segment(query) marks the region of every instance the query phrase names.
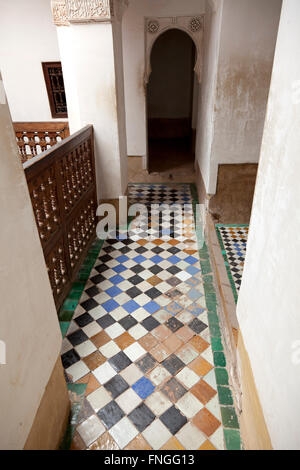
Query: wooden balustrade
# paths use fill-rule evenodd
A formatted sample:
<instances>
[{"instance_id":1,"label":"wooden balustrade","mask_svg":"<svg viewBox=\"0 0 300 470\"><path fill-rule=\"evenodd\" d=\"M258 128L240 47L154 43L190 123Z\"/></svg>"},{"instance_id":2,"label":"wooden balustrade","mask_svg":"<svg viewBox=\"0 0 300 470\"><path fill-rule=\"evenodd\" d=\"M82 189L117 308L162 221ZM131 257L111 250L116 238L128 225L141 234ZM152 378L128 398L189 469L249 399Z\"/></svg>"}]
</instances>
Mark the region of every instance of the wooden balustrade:
<instances>
[{"instance_id":1,"label":"wooden balustrade","mask_svg":"<svg viewBox=\"0 0 300 470\"><path fill-rule=\"evenodd\" d=\"M16 122L13 124L16 135L17 143L21 157L22 163L45 151L62 140L69 136L69 127L67 122L56 122Z\"/></svg>"},{"instance_id":2,"label":"wooden balustrade","mask_svg":"<svg viewBox=\"0 0 300 470\"><path fill-rule=\"evenodd\" d=\"M54 298L58 309L67 295L91 243L95 238L97 201L95 171L93 131L93 126L87 126L45 152L31 159L23 164L46 263Z\"/></svg>"}]
</instances>

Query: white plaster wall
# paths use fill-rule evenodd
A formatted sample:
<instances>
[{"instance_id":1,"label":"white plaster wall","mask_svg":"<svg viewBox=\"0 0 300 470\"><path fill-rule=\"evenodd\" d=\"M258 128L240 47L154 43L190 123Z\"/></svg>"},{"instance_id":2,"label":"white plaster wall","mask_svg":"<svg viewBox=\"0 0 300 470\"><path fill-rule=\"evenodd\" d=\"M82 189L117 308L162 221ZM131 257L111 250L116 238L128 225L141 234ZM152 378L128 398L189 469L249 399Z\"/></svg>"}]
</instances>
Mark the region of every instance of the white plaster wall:
<instances>
[{"instance_id":1,"label":"white plaster wall","mask_svg":"<svg viewBox=\"0 0 300 470\"><path fill-rule=\"evenodd\" d=\"M206 5L204 29L204 51L203 72L201 90L199 94L198 113L198 130L196 138L196 159L198 163L206 190L208 191L210 180L211 153L214 131L215 105L216 95L217 76L219 55L223 5L223 0L206 0Z\"/></svg>"},{"instance_id":2,"label":"white plaster wall","mask_svg":"<svg viewBox=\"0 0 300 470\"><path fill-rule=\"evenodd\" d=\"M100 198L106 199L117 198L125 193L127 185L127 162L125 120L123 100L123 73L122 52L116 43L120 33L119 26L115 26L114 33L111 23L91 23L87 24L77 24L57 28L60 52L64 76L70 130L72 134L88 124L93 124L95 137L95 154L98 194Z\"/></svg>"},{"instance_id":3,"label":"white plaster wall","mask_svg":"<svg viewBox=\"0 0 300 470\"><path fill-rule=\"evenodd\" d=\"M0 65L13 121L53 121L50 109L41 62L52 61L60 61L56 31L52 18L50 6L50 0L0 0Z\"/></svg>"},{"instance_id":4,"label":"white plaster wall","mask_svg":"<svg viewBox=\"0 0 300 470\"><path fill-rule=\"evenodd\" d=\"M0 386L1 390L0 409L0 449L22 449L26 440L54 366L59 355L62 341L56 311L29 195L24 173L20 160L3 87L3 83L0 76L0 207L1 219L0 242L0 257L1 261L0 278L1 311L0 318L0 340L5 342L7 354L6 365L0 365Z\"/></svg>"},{"instance_id":5,"label":"white plaster wall","mask_svg":"<svg viewBox=\"0 0 300 470\"><path fill-rule=\"evenodd\" d=\"M145 44L144 17L166 16L164 17L196 15L204 13L205 7L205 0L131 0L123 18L123 44L125 91L126 115L127 145L128 155L146 156L147 141L146 136L146 105L144 81L145 57Z\"/></svg>"},{"instance_id":6,"label":"white plaster wall","mask_svg":"<svg viewBox=\"0 0 300 470\"><path fill-rule=\"evenodd\" d=\"M299 185L300 163L300 95L299 91L300 61L299 53L300 35L299 21L300 15L300 0L284 0L280 24L260 160L244 273L237 309L238 318L245 343L250 359L259 396L274 449L300 449L300 403L299 399L300 381L299 347L300 333L300 317L299 313L300 299L299 281L300 241L299 235L300 225L300 192Z\"/></svg>"},{"instance_id":7,"label":"white plaster wall","mask_svg":"<svg viewBox=\"0 0 300 470\"><path fill-rule=\"evenodd\" d=\"M214 136L211 156L209 182L207 188L207 193L214 194L216 190L218 166L220 164L257 163L259 158L267 102L282 0L224 0L218 71L217 92L215 105L214 128Z\"/></svg>"}]
</instances>

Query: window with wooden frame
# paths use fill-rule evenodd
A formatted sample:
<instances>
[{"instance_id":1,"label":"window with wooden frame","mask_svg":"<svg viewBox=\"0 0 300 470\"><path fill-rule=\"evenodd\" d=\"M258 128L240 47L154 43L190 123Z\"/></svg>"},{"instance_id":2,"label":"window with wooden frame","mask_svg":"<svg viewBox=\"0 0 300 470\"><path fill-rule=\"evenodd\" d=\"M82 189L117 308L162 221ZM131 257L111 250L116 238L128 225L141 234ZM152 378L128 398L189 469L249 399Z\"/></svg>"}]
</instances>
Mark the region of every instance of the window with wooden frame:
<instances>
[{"instance_id":1,"label":"window with wooden frame","mask_svg":"<svg viewBox=\"0 0 300 470\"><path fill-rule=\"evenodd\" d=\"M64 118L68 117L67 110L66 98L65 93L63 76L61 62L43 62L42 64L46 86L48 95L51 112L53 118Z\"/></svg>"}]
</instances>

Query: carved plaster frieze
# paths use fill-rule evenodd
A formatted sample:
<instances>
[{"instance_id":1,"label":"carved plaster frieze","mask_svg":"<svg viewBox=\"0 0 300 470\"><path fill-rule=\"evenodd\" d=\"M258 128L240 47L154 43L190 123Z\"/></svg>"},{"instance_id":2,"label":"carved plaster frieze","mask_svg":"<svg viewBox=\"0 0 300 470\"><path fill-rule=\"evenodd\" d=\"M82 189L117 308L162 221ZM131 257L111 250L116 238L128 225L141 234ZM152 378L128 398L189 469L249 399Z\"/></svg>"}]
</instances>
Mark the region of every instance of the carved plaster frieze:
<instances>
[{"instance_id":1,"label":"carved plaster frieze","mask_svg":"<svg viewBox=\"0 0 300 470\"><path fill-rule=\"evenodd\" d=\"M167 30L177 28L187 33L195 43L197 54L196 64L194 69L200 84L202 77L203 47L204 14L200 14L193 16L161 17L149 18L145 18L145 86L149 81L151 70L151 53L153 45L159 36Z\"/></svg>"},{"instance_id":2,"label":"carved plaster frieze","mask_svg":"<svg viewBox=\"0 0 300 470\"><path fill-rule=\"evenodd\" d=\"M54 23L58 26L67 26L76 23L101 22L111 21L115 18L120 20L125 9L128 6L129 0L51 0L51 5Z\"/></svg>"}]
</instances>

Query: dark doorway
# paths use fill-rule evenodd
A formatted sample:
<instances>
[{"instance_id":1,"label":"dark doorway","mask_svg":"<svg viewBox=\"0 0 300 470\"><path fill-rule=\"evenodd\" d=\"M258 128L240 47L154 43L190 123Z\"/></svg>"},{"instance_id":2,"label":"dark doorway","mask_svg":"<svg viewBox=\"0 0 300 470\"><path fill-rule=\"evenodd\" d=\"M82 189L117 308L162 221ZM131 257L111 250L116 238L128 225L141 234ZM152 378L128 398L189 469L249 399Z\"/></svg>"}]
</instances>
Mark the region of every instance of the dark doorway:
<instances>
[{"instance_id":1,"label":"dark doorway","mask_svg":"<svg viewBox=\"0 0 300 470\"><path fill-rule=\"evenodd\" d=\"M193 166L194 159L195 125L196 104L197 82L195 78L194 70L196 51L194 43L188 34L178 29L171 29L161 35L154 44L151 55L151 65L152 71L147 91L149 172L160 172L177 169L188 165Z\"/></svg>"}]
</instances>

